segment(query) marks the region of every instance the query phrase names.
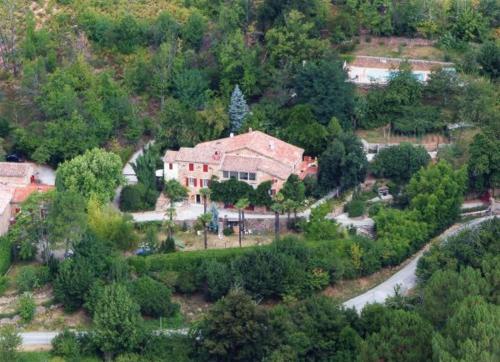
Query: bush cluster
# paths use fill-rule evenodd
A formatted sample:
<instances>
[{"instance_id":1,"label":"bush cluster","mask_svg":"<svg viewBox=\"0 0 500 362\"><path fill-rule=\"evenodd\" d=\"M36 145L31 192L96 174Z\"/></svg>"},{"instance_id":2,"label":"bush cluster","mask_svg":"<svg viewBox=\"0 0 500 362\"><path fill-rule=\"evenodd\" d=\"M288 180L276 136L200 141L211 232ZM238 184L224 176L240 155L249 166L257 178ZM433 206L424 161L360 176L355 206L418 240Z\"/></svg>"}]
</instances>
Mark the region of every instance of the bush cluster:
<instances>
[{"instance_id":1,"label":"bush cluster","mask_svg":"<svg viewBox=\"0 0 500 362\"><path fill-rule=\"evenodd\" d=\"M130 258L129 262L138 275L152 275L182 293L203 292L208 300L216 300L225 295L230 288L238 284L254 296L271 299L289 296L301 297L322 289L342 278L354 278L358 276L370 274L380 268L381 251L371 240L359 237L345 239L318 241L306 241L293 237L287 237L268 246L241 248L220 249Z\"/></svg>"},{"instance_id":2,"label":"bush cluster","mask_svg":"<svg viewBox=\"0 0 500 362\"><path fill-rule=\"evenodd\" d=\"M358 217L363 216L363 215L365 211L365 202L362 200L358 199L354 199L345 205L344 210L348 213L349 217Z\"/></svg>"},{"instance_id":3,"label":"bush cluster","mask_svg":"<svg viewBox=\"0 0 500 362\"><path fill-rule=\"evenodd\" d=\"M19 292L24 292L31 291L35 289L39 288L48 282L50 278L49 273L49 267L42 267L26 266L21 269L16 277L16 285Z\"/></svg>"},{"instance_id":4,"label":"bush cluster","mask_svg":"<svg viewBox=\"0 0 500 362\"><path fill-rule=\"evenodd\" d=\"M11 244L10 239L4 236L5 237L0 237L0 274L4 274L9 268L11 263Z\"/></svg>"},{"instance_id":5,"label":"bush cluster","mask_svg":"<svg viewBox=\"0 0 500 362\"><path fill-rule=\"evenodd\" d=\"M153 189L149 189L141 183L133 185L128 185L123 188L120 197L120 210L127 212L144 211L153 209L156 203L158 196L158 192Z\"/></svg>"}]
</instances>

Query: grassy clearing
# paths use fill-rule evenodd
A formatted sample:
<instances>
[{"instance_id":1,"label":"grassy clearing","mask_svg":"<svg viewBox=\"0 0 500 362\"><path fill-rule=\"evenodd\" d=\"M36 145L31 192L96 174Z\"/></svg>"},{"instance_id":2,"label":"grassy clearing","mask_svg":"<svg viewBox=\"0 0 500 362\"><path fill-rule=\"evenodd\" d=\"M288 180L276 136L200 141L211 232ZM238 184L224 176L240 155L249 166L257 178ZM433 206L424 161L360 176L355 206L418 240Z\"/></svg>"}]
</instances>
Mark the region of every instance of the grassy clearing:
<instances>
[{"instance_id":1,"label":"grassy clearing","mask_svg":"<svg viewBox=\"0 0 500 362\"><path fill-rule=\"evenodd\" d=\"M445 53L441 50L431 45L413 45L411 39L397 38L392 38L392 42L387 38L380 38L372 37L368 43L365 39L361 39L354 52L354 55L363 55L383 57L391 57L402 58L419 59L437 61L445 61Z\"/></svg>"},{"instance_id":2,"label":"grassy clearing","mask_svg":"<svg viewBox=\"0 0 500 362\"><path fill-rule=\"evenodd\" d=\"M369 143L398 143L405 142L418 143L426 146L427 147L437 147L438 144L448 144L449 142L448 138L442 134L438 133L430 133L426 135L419 137L390 134L385 127L375 128L377 129L363 130L357 130L355 133L360 137L364 139Z\"/></svg>"}]
</instances>

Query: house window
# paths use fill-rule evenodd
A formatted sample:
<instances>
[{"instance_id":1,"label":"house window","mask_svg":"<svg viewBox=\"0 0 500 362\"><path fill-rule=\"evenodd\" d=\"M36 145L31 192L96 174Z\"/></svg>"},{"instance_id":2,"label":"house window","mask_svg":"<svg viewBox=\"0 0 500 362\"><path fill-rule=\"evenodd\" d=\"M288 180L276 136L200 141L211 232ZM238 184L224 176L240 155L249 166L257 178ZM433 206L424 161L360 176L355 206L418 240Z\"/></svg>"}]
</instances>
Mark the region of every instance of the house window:
<instances>
[{"instance_id":1,"label":"house window","mask_svg":"<svg viewBox=\"0 0 500 362\"><path fill-rule=\"evenodd\" d=\"M189 171L194 171L194 164L193 163L189 163Z\"/></svg>"},{"instance_id":2,"label":"house window","mask_svg":"<svg viewBox=\"0 0 500 362\"><path fill-rule=\"evenodd\" d=\"M246 172L240 172L239 175L239 179L242 180L248 180L249 178L249 174Z\"/></svg>"},{"instance_id":3,"label":"house window","mask_svg":"<svg viewBox=\"0 0 500 362\"><path fill-rule=\"evenodd\" d=\"M238 179L238 172L234 171L231 171L229 172L230 178Z\"/></svg>"},{"instance_id":4,"label":"house window","mask_svg":"<svg viewBox=\"0 0 500 362\"><path fill-rule=\"evenodd\" d=\"M249 180L251 181L255 181L256 179L256 173L249 173Z\"/></svg>"},{"instance_id":5,"label":"house window","mask_svg":"<svg viewBox=\"0 0 500 362\"><path fill-rule=\"evenodd\" d=\"M169 169L172 170L173 168L173 164L171 163L169 163Z\"/></svg>"},{"instance_id":6,"label":"house window","mask_svg":"<svg viewBox=\"0 0 500 362\"><path fill-rule=\"evenodd\" d=\"M210 180L208 179L200 179L200 185L203 187L209 187Z\"/></svg>"},{"instance_id":7,"label":"house window","mask_svg":"<svg viewBox=\"0 0 500 362\"><path fill-rule=\"evenodd\" d=\"M196 178L190 177L188 179L188 186L192 187L196 187L197 183Z\"/></svg>"},{"instance_id":8,"label":"house window","mask_svg":"<svg viewBox=\"0 0 500 362\"><path fill-rule=\"evenodd\" d=\"M228 177L229 179L229 172L227 171L223 171L223 178L227 179Z\"/></svg>"},{"instance_id":9,"label":"house window","mask_svg":"<svg viewBox=\"0 0 500 362\"><path fill-rule=\"evenodd\" d=\"M203 172L208 172L208 166L209 165L205 164L203 166Z\"/></svg>"}]
</instances>

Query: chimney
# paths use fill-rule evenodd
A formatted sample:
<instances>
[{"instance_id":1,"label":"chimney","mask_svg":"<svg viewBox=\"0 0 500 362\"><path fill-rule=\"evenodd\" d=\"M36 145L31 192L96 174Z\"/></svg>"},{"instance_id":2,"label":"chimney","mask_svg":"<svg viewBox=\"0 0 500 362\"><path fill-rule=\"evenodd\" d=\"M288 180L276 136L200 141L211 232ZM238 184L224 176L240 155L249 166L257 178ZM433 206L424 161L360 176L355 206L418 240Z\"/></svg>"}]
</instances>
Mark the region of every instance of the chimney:
<instances>
[{"instance_id":1,"label":"chimney","mask_svg":"<svg viewBox=\"0 0 500 362\"><path fill-rule=\"evenodd\" d=\"M269 149L273 151L275 150L275 145L273 141L269 141Z\"/></svg>"},{"instance_id":2,"label":"chimney","mask_svg":"<svg viewBox=\"0 0 500 362\"><path fill-rule=\"evenodd\" d=\"M233 138L234 137L234 133L232 131L230 134L230 138Z\"/></svg>"}]
</instances>

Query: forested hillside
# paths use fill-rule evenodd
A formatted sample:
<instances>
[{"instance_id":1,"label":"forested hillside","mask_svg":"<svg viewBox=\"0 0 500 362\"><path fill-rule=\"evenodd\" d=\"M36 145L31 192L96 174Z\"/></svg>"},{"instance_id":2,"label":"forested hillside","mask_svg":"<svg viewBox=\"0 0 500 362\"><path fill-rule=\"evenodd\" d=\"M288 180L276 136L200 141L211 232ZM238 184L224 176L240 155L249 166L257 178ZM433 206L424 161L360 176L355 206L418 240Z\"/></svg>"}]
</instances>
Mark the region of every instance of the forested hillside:
<instances>
[{"instance_id":1,"label":"forested hillside","mask_svg":"<svg viewBox=\"0 0 500 362\"><path fill-rule=\"evenodd\" d=\"M498 78L498 5L494 0L472 1L326 1L322 0L288 1L263 0L207 1L202 0L122 1L65 0L28 2L23 0L2 1L0 27L3 44L0 48L2 70L1 129L4 150L23 154L37 162L55 165L95 146L104 146L126 159L136 142L145 137L153 137L165 147L176 148L219 137L230 131L243 131L249 128L262 130L304 147L309 154L320 155L331 136L334 119L345 129L379 127L391 122L394 132L416 134L443 130L446 123L459 121L498 125L498 90L492 83ZM403 72L385 89L373 89L366 94L357 92L346 80L342 62L370 36L424 37L434 41L447 60L455 61L460 75L437 72L425 88ZM233 124L228 109L232 92L238 85L250 107L243 123Z\"/></svg>"}]
</instances>

